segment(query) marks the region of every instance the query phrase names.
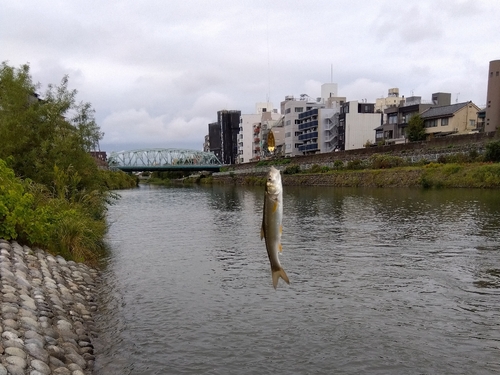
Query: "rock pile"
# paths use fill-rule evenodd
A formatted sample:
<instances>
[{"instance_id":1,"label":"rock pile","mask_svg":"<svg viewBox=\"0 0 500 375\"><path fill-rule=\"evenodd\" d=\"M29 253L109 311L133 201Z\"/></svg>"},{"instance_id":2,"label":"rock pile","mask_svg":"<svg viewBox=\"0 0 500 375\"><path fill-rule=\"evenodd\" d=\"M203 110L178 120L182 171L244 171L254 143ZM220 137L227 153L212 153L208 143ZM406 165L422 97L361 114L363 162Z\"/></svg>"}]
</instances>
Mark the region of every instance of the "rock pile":
<instances>
[{"instance_id":1,"label":"rock pile","mask_svg":"<svg viewBox=\"0 0 500 375\"><path fill-rule=\"evenodd\" d=\"M65 260L59 256L55 257L39 249L33 250L26 246L21 246L16 242L0 241L0 302L1 306L0 325L0 375L14 374L46 375L50 374L71 375L91 374L95 359L93 350L92 339L97 336L92 315L98 308L94 299L99 280L98 271L81 264Z\"/></svg>"}]
</instances>

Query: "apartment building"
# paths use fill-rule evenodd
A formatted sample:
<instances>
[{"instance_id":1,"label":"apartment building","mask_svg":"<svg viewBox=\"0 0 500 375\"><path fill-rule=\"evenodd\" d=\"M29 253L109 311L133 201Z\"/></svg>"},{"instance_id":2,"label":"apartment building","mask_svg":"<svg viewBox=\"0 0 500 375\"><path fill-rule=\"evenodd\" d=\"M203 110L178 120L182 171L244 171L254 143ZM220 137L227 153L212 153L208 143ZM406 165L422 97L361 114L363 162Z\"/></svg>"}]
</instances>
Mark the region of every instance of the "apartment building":
<instances>
[{"instance_id":1,"label":"apartment building","mask_svg":"<svg viewBox=\"0 0 500 375\"><path fill-rule=\"evenodd\" d=\"M424 111L421 116L424 121L425 130L429 139L440 136L444 136L454 134L470 134L478 131L477 127L479 107L470 101L468 102L458 103L451 105L432 107Z\"/></svg>"},{"instance_id":2,"label":"apartment building","mask_svg":"<svg viewBox=\"0 0 500 375\"><path fill-rule=\"evenodd\" d=\"M500 127L500 60L494 60L489 63L488 79L487 90L487 103L485 117L485 123L484 130L487 132L494 131Z\"/></svg>"},{"instance_id":3,"label":"apartment building","mask_svg":"<svg viewBox=\"0 0 500 375\"><path fill-rule=\"evenodd\" d=\"M347 150L363 148L367 142L373 143L375 139L375 129L381 126L382 120L382 113L374 113L375 104L371 103L354 101L349 101L342 105L339 116L339 150Z\"/></svg>"},{"instance_id":4,"label":"apartment building","mask_svg":"<svg viewBox=\"0 0 500 375\"><path fill-rule=\"evenodd\" d=\"M378 98L376 99L375 108L374 107L375 112L383 113L385 109L394 107L398 107L400 104L401 100L404 100L404 97L399 97L399 88L390 88L389 90L388 88L388 93L387 97L383 98Z\"/></svg>"},{"instance_id":5,"label":"apartment building","mask_svg":"<svg viewBox=\"0 0 500 375\"><path fill-rule=\"evenodd\" d=\"M302 155L306 153L326 152L331 151L335 148L334 144L335 136L334 114L340 111L340 107L345 101L345 97L337 97L337 83L326 83L321 86L321 96L314 100L303 93L298 100L292 96L286 96L284 101L281 102L281 112L284 117L283 119L285 128L285 155L290 156ZM332 111L309 112L314 109L331 109ZM307 112L312 116L303 115L300 119L299 116L302 112ZM304 124L308 121L308 125ZM299 123L301 126L299 130Z\"/></svg>"},{"instance_id":6,"label":"apartment building","mask_svg":"<svg viewBox=\"0 0 500 375\"><path fill-rule=\"evenodd\" d=\"M415 115L420 114L433 106L441 106L450 105L451 99L451 94L439 92L432 94L432 101L423 102L421 96L402 97L398 106L394 107L394 106L389 107L384 110L384 117L383 124L375 129L375 143L397 144L406 142L405 130L411 117Z\"/></svg>"},{"instance_id":7,"label":"apartment building","mask_svg":"<svg viewBox=\"0 0 500 375\"><path fill-rule=\"evenodd\" d=\"M264 148L267 143L267 132L274 124L276 122L280 120L281 116L273 106L273 104L268 102L256 103L254 114L241 114L238 139L238 154L237 163L244 163L260 159L265 152Z\"/></svg>"}]
</instances>

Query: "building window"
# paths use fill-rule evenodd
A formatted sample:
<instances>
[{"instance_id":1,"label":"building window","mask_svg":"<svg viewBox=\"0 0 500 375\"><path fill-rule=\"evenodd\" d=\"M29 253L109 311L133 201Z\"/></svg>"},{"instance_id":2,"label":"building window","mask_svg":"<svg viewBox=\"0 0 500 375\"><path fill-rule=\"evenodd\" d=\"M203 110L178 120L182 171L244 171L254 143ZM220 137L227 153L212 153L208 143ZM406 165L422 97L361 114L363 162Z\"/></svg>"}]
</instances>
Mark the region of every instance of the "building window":
<instances>
[{"instance_id":1,"label":"building window","mask_svg":"<svg viewBox=\"0 0 500 375\"><path fill-rule=\"evenodd\" d=\"M426 120L424 123L426 128L436 127L437 125L437 120L435 119L431 120Z\"/></svg>"},{"instance_id":2,"label":"building window","mask_svg":"<svg viewBox=\"0 0 500 375\"><path fill-rule=\"evenodd\" d=\"M449 123L449 118L445 118L441 119L441 126L447 126Z\"/></svg>"},{"instance_id":3,"label":"building window","mask_svg":"<svg viewBox=\"0 0 500 375\"><path fill-rule=\"evenodd\" d=\"M470 121L469 119L469 124L470 128L476 128L476 120L472 119Z\"/></svg>"},{"instance_id":4,"label":"building window","mask_svg":"<svg viewBox=\"0 0 500 375\"><path fill-rule=\"evenodd\" d=\"M291 125L291 120L287 120L285 124L287 126Z\"/></svg>"},{"instance_id":5,"label":"building window","mask_svg":"<svg viewBox=\"0 0 500 375\"><path fill-rule=\"evenodd\" d=\"M300 113L303 112L303 107L295 107L295 111L296 113Z\"/></svg>"},{"instance_id":6,"label":"building window","mask_svg":"<svg viewBox=\"0 0 500 375\"><path fill-rule=\"evenodd\" d=\"M285 110L285 114L287 114L291 112L291 110L292 109L288 108Z\"/></svg>"},{"instance_id":7,"label":"building window","mask_svg":"<svg viewBox=\"0 0 500 375\"><path fill-rule=\"evenodd\" d=\"M290 138L291 136L291 132L286 132L285 134L285 138Z\"/></svg>"}]
</instances>

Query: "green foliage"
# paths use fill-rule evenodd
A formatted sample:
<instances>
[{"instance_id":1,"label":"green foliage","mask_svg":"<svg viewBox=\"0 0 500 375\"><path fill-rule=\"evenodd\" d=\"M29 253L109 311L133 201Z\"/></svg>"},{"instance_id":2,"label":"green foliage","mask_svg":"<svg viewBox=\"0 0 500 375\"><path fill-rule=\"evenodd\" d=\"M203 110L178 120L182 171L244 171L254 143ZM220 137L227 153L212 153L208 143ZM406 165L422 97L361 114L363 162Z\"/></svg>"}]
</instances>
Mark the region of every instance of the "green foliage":
<instances>
[{"instance_id":1,"label":"green foliage","mask_svg":"<svg viewBox=\"0 0 500 375\"><path fill-rule=\"evenodd\" d=\"M285 165L291 163L292 159L290 158L277 158L279 159L263 160L259 161L256 165L257 166L262 166L281 165Z\"/></svg>"},{"instance_id":2,"label":"green foliage","mask_svg":"<svg viewBox=\"0 0 500 375\"><path fill-rule=\"evenodd\" d=\"M398 167L406 165L406 163L403 158L386 154L375 154L370 157L369 161L371 168L376 169L384 169Z\"/></svg>"},{"instance_id":3,"label":"green foliage","mask_svg":"<svg viewBox=\"0 0 500 375\"><path fill-rule=\"evenodd\" d=\"M356 159L348 161L346 168L346 169L351 170L355 170L364 169L365 167L363 161L359 159Z\"/></svg>"},{"instance_id":4,"label":"green foliage","mask_svg":"<svg viewBox=\"0 0 500 375\"><path fill-rule=\"evenodd\" d=\"M136 186L136 179L121 172L101 171L88 151L94 149L103 135L94 120L94 111L89 103L76 102L76 91L68 89L68 77L63 77L59 86L50 85L40 98L35 94L41 86L33 84L28 64L15 69L3 62L0 67L0 138L2 142L0 149L0 237L42 247L47 250L80 261L93 261L103 248L102 240L106 230L105 214L107 205L117 198L109 189Z\"/></svg>"},{"instance_id":5,"label":"green foliage","mask_svg":"<svg viewBox=\"0 0 500 375\"><path fill-rule=\"evenodd\" d=\"M300 166L296 164L291 164L284 169L283 174L287 174L291 175L292 174L296 174L301 172Z\"/></svg>"},{"instance_id":6,"label":"green foliage","mask_svg":"<svg viewBox=\"0 0 500 375\"><path fill-rule=\"evenodd\" d=\"M426 138L424 123L423 118L419 115L415 115L409 120L408 125L406 129L406 135L410 141L410 142L421 141L425 140Z\"/></svg>"},{"instance_id":7,"label":"green foliage","mask_svg":"<svg viewBox=\"0 0 500 375\"><path fill-rule=\"evenodd\" d=\"M5 162L0 159L0 237L7 240L16 239L21 242L42 247L47 250L78 261L97 261L96 255L102 250L102 239L106 230L106 224L102 217L96 220L95 202L91 196L79 202L71 202L62 195L54 198L44 185L36 184L29 180L22 180L16 177L12 169L8 168ZM93 197L98 199L100 205L102 204L101 197Z\"/></svg>"},{"instance_id":8,"label":"green foliage","mask_svg":"<svg viewBox=\"0 0 500 375\"><path fill-rule=\"evenodd\" d=\"M334 169L338 170L343 169L344 165L344 162L341 160L335 160L334 163Z\"/></svg>"},{"instance_id":9,"label":"green foliage","mask_svg":"<svg viewBox=\"0 0 500 375\"><path fill-rule=\"evenodd\" d=\"M119 170L117 171L103 170L99 170L99 174L105 186L110 190L116 190L121 189L132 188L137 187L139 180L137 176L130 174L124 172Z\"/></svg>"},{"instance_id":10,"label":"green foliage","mask_svg":"<svg viewBox=\"0 0 500 375\"><path fill-rule=\"evenodd\" d=\"M492 141L494 142L489 142L486 146L486 148L484 156L484 160L487 161L496 162L500 162L500 141Z\"/></svg>"}]
</instances>

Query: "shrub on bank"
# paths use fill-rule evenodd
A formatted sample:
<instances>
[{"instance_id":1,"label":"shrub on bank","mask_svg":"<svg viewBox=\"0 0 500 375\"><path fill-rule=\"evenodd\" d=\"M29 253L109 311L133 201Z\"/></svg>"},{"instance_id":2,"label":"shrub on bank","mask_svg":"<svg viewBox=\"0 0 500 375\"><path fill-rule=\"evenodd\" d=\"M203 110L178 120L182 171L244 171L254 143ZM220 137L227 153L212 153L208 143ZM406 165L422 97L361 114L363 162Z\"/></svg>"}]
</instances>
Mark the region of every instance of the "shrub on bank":
<instances>
[{"instance_id":1,"label":"shrub on bank","mask_svg":"<svg viewBox=\"0 0 500 375\"><path fill-rule=\"evenodd\" d=\"M89 192L69 200L64 196L56 196L43 185L35 183L30 180L23 180L16 177L13 170L9 168L5 162L0 159L0 238L7 240L17 240L32 246L39 246L54 254L60 254L71 260L96 263L104 247L102 242L106 229L106 225L103 208L106 203L106 196L96 192Z\"/></svg>"},{"instance_id":2,"label":"shrub on bank","mask_svg":"<svg viewBox=\"0 0 500 375\"><path fill-rule=\"evenodd\" d=\"M494 141L487 144L486 147L484 158L485 161L498 162L500 162L500 141Z\"/></svg>"},{"instance_id":3,"label":"shrub on bank","mask_svg":"<svg viewBox=\"0 0 500 375\"><path fill-rule=\"evenodd\" d=\"M300 166L296 164L293 164L286 167L283 172L285 174L296 174L301 172Z\"/></svg>"}]
</instances>

